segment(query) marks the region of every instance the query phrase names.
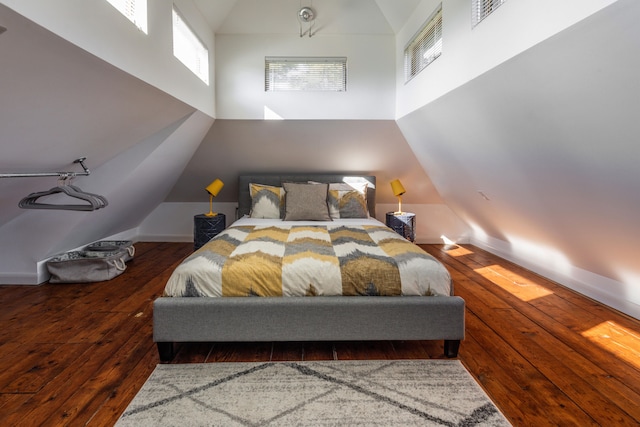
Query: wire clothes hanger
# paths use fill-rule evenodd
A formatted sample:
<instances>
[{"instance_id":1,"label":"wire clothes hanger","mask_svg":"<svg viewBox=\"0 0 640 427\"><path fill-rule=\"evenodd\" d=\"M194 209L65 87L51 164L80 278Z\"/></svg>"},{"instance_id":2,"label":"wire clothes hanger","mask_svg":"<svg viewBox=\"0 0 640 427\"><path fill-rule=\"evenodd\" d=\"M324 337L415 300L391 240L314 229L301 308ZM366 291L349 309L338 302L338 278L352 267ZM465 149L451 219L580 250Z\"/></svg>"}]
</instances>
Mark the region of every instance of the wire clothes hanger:
<instances>
[{"instance_id":1,"label":"wire clothes hanger","mask_svg":"<svg viewBox=\"0 0 640 427\"><path fill-rule=\"evenodd\" d=\"M19 207L26 209L46 209L65 210L88 211L93 211L104 207L108 205L107 199L103 196L96 194L86 192L77 187L66 182L74 177L61 175L57 186L45 191L32 193L19 202ZM64 194L76 200L84 201L85 203L66 204L48 203L39 202L38 199L56 194Z\"/></svg>"}]
</instances>

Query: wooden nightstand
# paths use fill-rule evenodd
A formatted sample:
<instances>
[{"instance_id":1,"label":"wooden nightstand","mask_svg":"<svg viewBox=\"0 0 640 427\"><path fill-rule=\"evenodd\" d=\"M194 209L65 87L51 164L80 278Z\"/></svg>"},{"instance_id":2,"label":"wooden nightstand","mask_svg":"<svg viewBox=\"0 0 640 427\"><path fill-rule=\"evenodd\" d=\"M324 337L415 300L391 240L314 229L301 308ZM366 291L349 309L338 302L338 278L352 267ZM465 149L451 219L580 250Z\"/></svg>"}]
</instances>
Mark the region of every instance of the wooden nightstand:
<instances>
[{"instance_id":1,"label":"wooden nightstand","mask_svg":"<svg viewBox=\"0 0 640 427\"><path fill-rule=\"evenodd\" d=\"M198 249L226 228L226 218L224 214L218 213L217 215L210 217L203 214L195 215L194 218L194 251Z\"/></svg>"},{"instance_id":2,"label":"wooden nightstand","mask_svg":"<svg viewBox=\"0 0 640 427\"><path fill-rule=\"evenodd\" d=\"M393 212L387 212L386 215L386 225L411 242L415 242L415 213L404 212L400 214L396 214Z\"/></svg>"}]
</instances>

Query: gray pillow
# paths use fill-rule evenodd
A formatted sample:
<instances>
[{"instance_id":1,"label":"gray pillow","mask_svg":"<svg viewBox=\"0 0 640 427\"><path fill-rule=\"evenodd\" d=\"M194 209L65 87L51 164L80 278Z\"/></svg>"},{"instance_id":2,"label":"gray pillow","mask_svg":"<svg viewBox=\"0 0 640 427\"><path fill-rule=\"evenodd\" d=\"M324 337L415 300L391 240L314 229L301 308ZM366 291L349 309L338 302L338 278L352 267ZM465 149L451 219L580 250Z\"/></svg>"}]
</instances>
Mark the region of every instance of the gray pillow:
<instances>
[{"instance_id":1,"label":"gray pillow","mask_svg":"<svg viewBox=\"0 0 640 427\"><path fill-rule=\"evenodd\" d=\"M340 216L340 218L368 218L367 203L365 197L366 192L364 194L358 191L339 191L338 207Z\"/></svg>"},{"instance_id":2,"label":"gray pillow","mask_svg":"<svg viewBox=\"0 0 640 427\"><path fill-rule=\"evenodd\" d=\"M331 221L327 204L328 184L285 183L283 183L285 194L285 221L309 220L320 221Z\"/></svg>"}]
</instances>

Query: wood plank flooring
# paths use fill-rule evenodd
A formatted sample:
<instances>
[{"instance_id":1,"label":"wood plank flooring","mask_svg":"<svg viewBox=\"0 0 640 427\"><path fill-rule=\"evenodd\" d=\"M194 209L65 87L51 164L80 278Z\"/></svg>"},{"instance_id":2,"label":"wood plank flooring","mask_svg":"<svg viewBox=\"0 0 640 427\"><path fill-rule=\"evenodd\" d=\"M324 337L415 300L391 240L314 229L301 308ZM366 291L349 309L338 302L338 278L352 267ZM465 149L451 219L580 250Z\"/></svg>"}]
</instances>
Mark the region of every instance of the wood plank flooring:
<instances>
[{"instance_id":1,"label":"wood plank flooring","mask_svg":"<svg viewBox=\"0 0 640 427\"><path fill-rule=\"evenodd\" d=\"M514 426L638 426L640 418L640 321L630 318L488 253L471 246L420 245L448 267L454 279L456 292L466 300L466 338L461 345L459 358ZM0 287L0 426L110 426L116 421L159 361L152 339L152 301L161 294L164 284L175 265L191 252L192 243L137 243L135 257L123 275L107 283ZM386 342L185 344L180 347L173 363L248 361L444 358L442 342Z\"/></svg>"}]
</instances>

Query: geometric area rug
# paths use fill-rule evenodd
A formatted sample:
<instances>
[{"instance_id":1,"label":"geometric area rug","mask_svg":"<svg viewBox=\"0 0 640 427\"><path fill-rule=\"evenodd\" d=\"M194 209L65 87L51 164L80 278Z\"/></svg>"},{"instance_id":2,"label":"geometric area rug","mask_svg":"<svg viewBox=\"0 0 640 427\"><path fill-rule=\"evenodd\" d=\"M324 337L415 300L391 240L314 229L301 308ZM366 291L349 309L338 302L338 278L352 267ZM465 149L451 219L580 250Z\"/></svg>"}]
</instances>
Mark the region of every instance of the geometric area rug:
<instances>
[{"instance_id":1,"label":"geometric area rug","mask_svg":"<svg viewBox=\"0 0 640 427\"><path fill-rule=\"evenodd\" d=\"M458 360L378 360L374 361L332 361L239 363L159 364L117 422L116 427L137 426L454 426L511 426L464 367Z\"/></svg>"}]
</instances>

